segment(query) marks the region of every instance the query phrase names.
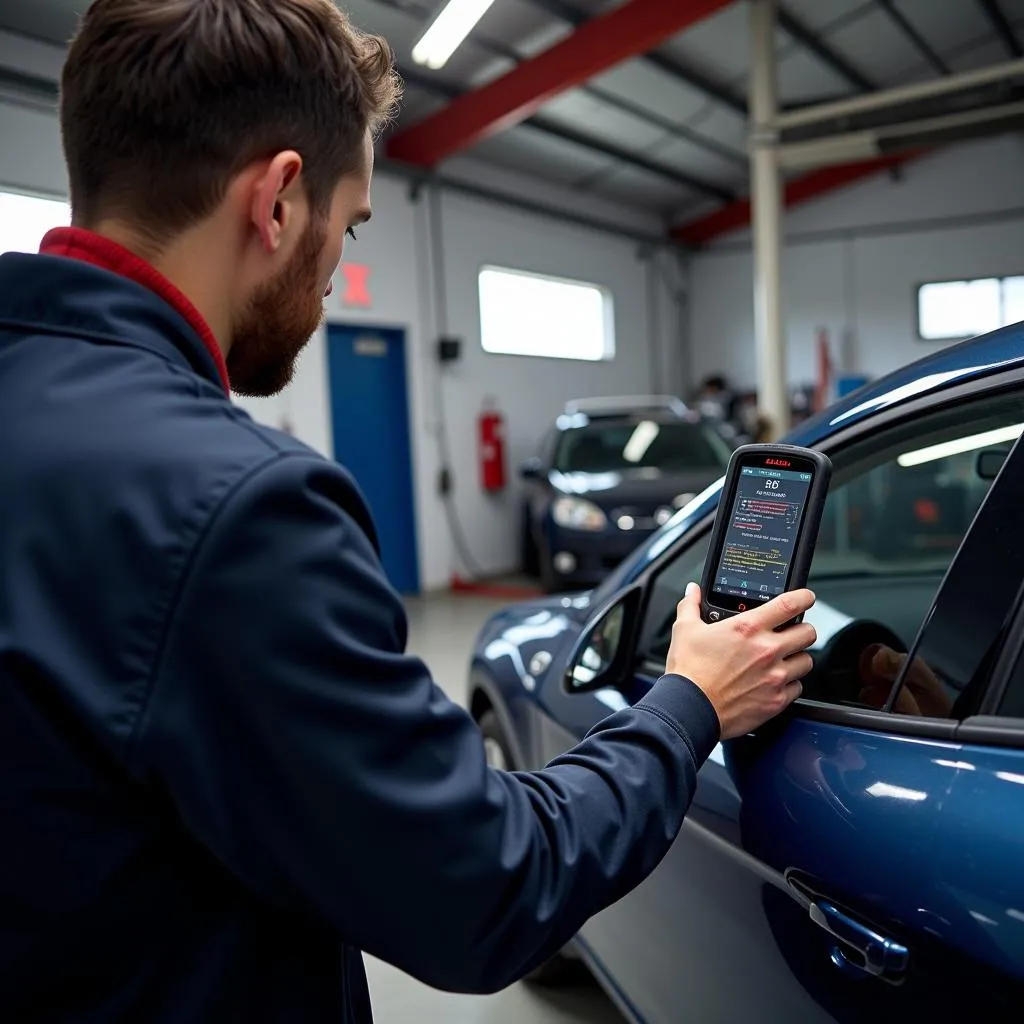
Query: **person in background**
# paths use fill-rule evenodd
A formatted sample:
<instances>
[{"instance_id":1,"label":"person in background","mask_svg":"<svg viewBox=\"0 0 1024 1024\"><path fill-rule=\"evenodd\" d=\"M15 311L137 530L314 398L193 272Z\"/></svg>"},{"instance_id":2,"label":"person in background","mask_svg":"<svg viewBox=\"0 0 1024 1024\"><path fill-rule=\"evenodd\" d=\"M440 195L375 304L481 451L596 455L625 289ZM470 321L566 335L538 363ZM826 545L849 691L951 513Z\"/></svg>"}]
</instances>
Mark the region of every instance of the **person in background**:
<instances>
[{"instance_id":1,"label":"person in background","mask_svg":"<svg viewBox=\"0 0 1024 1024\"><path fill-rule=\"evenodd\" d=\"M0 256L0 434L0 567L0 811L4 824L4 870L0 886L0 1013L5 1021L175 1024L369 1022L371 1013L360 949L441 988L487 993L513 982L557 951L590 916L627 894L657 866L678 833L702 764L719 741L754 730L798 697L815 632L807 623L775 631L814 602L801 590L726 622L704 625L696 587L680 603L665 675L637 705L614 714L542 771L518 775L489 769L475 722L437 688L424 664L405 653L407 618L381 570L373 520L351 475L284 433L253 423L229 394L272 395L289 383L297 356L320 323L346 238L370 219L374 136L393 114L400 89L387 43L357 31L330 0L96 0L85 13L63 70L60 111L74 225L49 234L39 255Z\"/></svg>"},{"instance_id":2,"label":"person in background","mask_svg":"<svg viewBox=\"0 0 1024 1024\"><path fill-rule=\"evenodd\" d=\"M725 377L717 374L707 377L702 383L697 396L696 405L699 412L704 416L715 421L727 429L734 429L736 425L736 398Z\"/></svg>"}]
</instances>

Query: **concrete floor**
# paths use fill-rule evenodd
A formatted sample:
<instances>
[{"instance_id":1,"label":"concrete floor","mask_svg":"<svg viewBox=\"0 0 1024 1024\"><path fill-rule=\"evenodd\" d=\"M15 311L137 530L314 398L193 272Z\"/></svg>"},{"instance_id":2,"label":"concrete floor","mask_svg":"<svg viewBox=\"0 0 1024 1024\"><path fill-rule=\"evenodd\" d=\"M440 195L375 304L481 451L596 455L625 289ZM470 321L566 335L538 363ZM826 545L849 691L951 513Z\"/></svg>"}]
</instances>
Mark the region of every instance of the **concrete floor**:
<instances>
[{"instance_id":1,"label":"concrete floor","mask_svg":"<svg viewBox=\"0 0 1024 1024\"><path fill-rule=\"evenodd\" d=\"M595 983L586 979L565 989L548 989L521 983L493 996L482 997L453 995L432 990L386 964L368 957L366 963L376 1024L578 1024L623 1024L623 1019ZM465 705L468 653L478 628L491 613L509 602L483 600L477 597L442 595L408 601L410 625L410 652L422 657L431 669L437 682L452 699Z\"/></svg>"}]
</instances>

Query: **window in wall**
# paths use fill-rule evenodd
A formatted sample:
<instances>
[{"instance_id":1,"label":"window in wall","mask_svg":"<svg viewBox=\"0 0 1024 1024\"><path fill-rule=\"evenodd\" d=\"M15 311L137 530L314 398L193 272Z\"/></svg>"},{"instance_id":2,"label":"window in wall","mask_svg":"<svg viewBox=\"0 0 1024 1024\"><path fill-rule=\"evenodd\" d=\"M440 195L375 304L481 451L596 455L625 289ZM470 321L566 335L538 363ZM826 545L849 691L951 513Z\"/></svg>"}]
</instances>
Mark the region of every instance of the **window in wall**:
<instances>
[{"instance_id":1,"label":"window in wall","mask_svg":"<svg viewBox=\"0 0 1024 1024\"><path fill-rule=\"evenodd\" d=\"M611 294L601 287L583 282L559 279L486 265L479 274L480 319L482 348L489 353L594 361L610 359L614 356L613 304Z\"/></svg>"},{"instance_id":2,"label":"window in wall","mask_svg":"<svg viewBox=\"0 0 1024 1024\"><path fill-rule=\"evenodd\" d=\"M36 253L44 235L52 228L71 225L70 206L65 202L0 191L0 253L7 252Z\"/></svg>"},{"instance_id":3,"label":"window in wall","mask_svg":"<svg viewBox=\"0 0 1024 1024\"><path fill-rule=\"evenodd\" d=\"M972 337L1024 320L1024 276L937 282L921 285L918 290L918 334L924 340L954 340Z\"/></svg>"}]
</instances>

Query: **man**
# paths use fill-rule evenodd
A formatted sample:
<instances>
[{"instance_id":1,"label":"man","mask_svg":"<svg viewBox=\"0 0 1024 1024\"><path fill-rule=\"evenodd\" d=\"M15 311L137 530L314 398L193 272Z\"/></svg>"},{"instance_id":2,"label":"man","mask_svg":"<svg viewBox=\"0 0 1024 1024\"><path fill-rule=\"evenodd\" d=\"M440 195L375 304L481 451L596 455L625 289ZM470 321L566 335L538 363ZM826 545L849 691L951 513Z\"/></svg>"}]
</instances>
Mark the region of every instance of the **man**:
<instances>
[{"instance_id":1,"label":"man","mask_svg":"<svg viewBox=\"0 0 1024 1024\"><path fill-rule=\"evenodd\" d=\"M346 232L369 219L373 132L390 116L399 91L385 42L358 33L328 0L98 0L86 13L64 69L61 114L75 228L49 234L39 256L0 257L0 665L0 799L5 853L0 891L0 1014L9 1021L140 1022L369 1022L362 948L436 986L481 993L507 985L557 950L592 915L637 885L667 852L693 794L697 770L718 740L754 729L797 697L814 635L809 625L774 631L814 599L802 591L728 623L703 625L695 591L681 604L666 675L637 707L614 715L544 772L516 775L488 770L476 726L434 686L423 664L403 654L406 626L400 603L382 576L368 510L347 472L234 408L227 392L270 395L288 383L297 354L317 326Z\"/></svg>"}]
</instances>

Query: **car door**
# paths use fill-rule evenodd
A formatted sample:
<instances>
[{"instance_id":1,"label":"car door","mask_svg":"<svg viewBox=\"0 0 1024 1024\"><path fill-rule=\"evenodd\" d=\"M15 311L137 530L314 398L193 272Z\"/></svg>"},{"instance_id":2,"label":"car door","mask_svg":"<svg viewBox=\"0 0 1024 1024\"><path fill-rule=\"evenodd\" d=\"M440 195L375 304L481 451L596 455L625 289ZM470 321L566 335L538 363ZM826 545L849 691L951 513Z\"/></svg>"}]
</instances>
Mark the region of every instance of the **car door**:
<instances>
[{"instance_id":1,"label":"car door","mask_svg":"<svg viewBox=\"0 0 1024 1024\"><path fill-rule=\"evenodd\" d=\"M837 440L829 450L837 469L811 577L820 602L808 617L819 629L815 673L791 715L754 735L720 745L700 773L698 792L679 839L645 885L591 921L580 935L583 951L632 1017L649 1022L902 1020L914 1009L942 1021L966 997L968 1007L999 1006L998 986L975 985L972 972L985 970L951 941L947 886L934 869L958 842L957 825L942 814L961 772L953 705L911 709L890 682L880 691L871 673L864 675L865 651L880 643L900 654L911 648L924 620L939 621L938 588L992 482L977 472L979 453L999 449L1019 434L1024 412L1019 390L954 395L938 408L911 408ZM596 722L616 700L632 700L661 673L676 600L689 579L699 579L707 544L707 531L695 530L653 570L648 608L641 634L642 668L612 699L606 691L560 699L579 702L559 726L549 720L546 757L564 749L564 724L573 733ZM972 672L988 653L965 643L962 658Z\"/></svg>"}]
</instances>

